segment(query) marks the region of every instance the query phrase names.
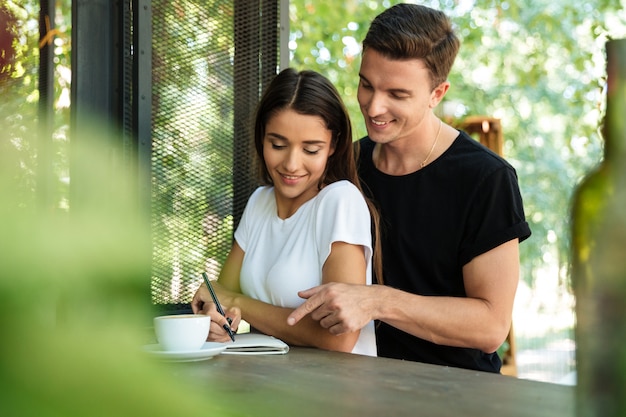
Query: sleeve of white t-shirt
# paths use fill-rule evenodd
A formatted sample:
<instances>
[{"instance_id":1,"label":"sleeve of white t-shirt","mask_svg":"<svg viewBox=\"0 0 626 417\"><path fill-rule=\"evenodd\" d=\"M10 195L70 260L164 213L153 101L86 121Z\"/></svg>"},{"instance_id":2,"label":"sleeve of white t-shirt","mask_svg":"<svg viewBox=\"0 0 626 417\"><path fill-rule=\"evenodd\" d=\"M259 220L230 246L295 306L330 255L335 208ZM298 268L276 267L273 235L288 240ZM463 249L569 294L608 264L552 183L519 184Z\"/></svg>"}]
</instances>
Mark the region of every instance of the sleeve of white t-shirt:
<instances>
[{"instance_id":1,"label":"sleeve of white t-shirt","mask_svg":"<svg viewBox=\"0 0 626 417\"><path fill-rule=\"evenodd\" d=\"M268 187L258 187L248 199L238 226L235 232L235 239L244 252L246 251L251 231L251 226L250 222L255 218L255 211L258 211L262 209L259 200L263 198L263 193L267 193Z\"/></svg>"},{"instance_id":2,"label":"sleeve of white t-shirt","mask_svg":"<svg viewBox=\"0 0 626 417\"><path fill-rule=\"evenodd\" d=\"M367 204L361 192L351 183L347 181L340 181L329 185L322 190L318 202L316 221L316 234L317 246L320 252L320 258L322 265L330 254L332 243L340 241L356 245L362 245L367 262L368 272L370 267L372 252L371 219Z\"/></svg>"}]
</instances>

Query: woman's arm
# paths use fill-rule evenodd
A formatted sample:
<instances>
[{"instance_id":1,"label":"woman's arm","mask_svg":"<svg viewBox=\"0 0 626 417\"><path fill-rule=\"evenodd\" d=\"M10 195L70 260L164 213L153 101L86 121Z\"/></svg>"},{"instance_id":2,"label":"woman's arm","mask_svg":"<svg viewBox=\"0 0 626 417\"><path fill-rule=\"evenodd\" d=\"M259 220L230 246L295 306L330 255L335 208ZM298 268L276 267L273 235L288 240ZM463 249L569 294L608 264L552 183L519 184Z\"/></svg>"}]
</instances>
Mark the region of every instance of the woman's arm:
<instances>
[{"instance_id":1,"label":"woman's arm","mask_svg":"<svg viewBox=\"0 0 626 417\"><path fill-rule=\"evenodd\" d=\"M347 333L340 335L333 335L320 326L318 322L308 317L304 319L296 326L287 325L287 318L293 309L280 307L259 301L241 294L239 284L238 274L240 270L240 263L223 269L220 275L219 282L215 287L220 302L227 306L238 307L242 313L242 318L248 322L253 327L266 334L272 335L292 345L309 346L330 350L351 352L358 338L359 331ZM323 266L323 283L338 282L360 284L365 284L366 270L366 264L365 251L361 245L354 245L343 242L333 242L331 252ZM234 261L243 257L243 250L235 243L228 260ZM237 279L234 279L233 273L237 273Z\"/></svg>"}]
</instances>

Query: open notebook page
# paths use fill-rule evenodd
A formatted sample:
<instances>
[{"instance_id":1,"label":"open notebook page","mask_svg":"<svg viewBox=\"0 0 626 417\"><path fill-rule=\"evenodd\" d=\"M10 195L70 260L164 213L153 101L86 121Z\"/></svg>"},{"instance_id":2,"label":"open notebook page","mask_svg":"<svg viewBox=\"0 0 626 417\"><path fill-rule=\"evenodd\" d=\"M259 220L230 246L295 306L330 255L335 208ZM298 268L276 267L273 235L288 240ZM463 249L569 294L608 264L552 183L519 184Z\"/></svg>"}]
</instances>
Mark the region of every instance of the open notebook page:
<instances>
[{"instance_id":1,"label":"open notebook page","mask_svg":"<svg viewBox=\"0 0 626 417\"><path fill-rule=\"evenodd\" d=\"M281 340L271 336L260 333L245 333L241 334L236 334L235 342L227 342L227 348L221 354L243 354L247 355L256 354L286 354L289 350L289 346Z\"/></svg>"}]
</instances>

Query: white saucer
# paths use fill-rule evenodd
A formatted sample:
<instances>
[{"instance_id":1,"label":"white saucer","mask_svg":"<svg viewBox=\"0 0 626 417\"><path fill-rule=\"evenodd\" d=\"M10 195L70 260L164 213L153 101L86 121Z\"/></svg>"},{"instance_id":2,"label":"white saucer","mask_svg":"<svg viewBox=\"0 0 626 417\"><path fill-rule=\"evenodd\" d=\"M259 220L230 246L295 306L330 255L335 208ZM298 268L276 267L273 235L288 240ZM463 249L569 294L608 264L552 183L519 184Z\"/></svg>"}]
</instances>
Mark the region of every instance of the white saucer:
<instances>
[{"instance_id":1,"label":"white saucer","mask_svg":"<svg viewBox=\"0 0 626 417\"><path fill-rule=\"evenodd\" d=\"M196 351L163 351L159 344L144 345L143 350L153 357L164 360L176 362L189 362L206 360L210 359L214 356L218 355L226 349L227 345L223 343L211 342L206 342L201 349Z\"/></svg>"}]
</instances>

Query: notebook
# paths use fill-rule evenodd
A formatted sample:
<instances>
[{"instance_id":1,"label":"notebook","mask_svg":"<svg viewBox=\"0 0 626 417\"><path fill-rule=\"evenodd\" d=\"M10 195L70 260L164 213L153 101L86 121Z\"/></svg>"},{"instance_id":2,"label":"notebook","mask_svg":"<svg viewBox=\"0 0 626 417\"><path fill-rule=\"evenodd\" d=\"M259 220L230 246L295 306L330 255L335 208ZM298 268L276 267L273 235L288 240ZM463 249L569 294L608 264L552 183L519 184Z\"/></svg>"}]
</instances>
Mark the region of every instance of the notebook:
<instances>
[{"instance_id":1,"label":"notebook","mask_svg":"<svg viewBox=\"0 0 626 417\"><path fill-rule=\"evenodd\" d=\"M227 348L221 353L224 354L253 355L286 354L289 350L289 346L281 340L271 336L260 333L245 333L241 334L236 334L235 342L227 342Z\"/></svg>"}]
</instances>

